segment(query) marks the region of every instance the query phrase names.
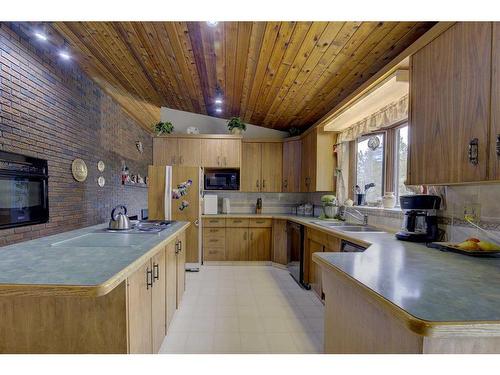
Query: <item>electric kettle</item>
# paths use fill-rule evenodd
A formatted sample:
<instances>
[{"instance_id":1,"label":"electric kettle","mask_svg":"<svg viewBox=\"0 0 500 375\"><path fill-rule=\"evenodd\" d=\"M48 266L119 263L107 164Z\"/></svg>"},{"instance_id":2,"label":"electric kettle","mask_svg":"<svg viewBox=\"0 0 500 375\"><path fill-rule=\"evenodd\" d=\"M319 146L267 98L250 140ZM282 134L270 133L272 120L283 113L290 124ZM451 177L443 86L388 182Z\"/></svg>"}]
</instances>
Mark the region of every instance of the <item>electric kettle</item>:
<instances>
[{"instance_id":1,"label":"electric kettle","mask_svg":"<svg viewBox=\"0 0 500 375\"><path fill-rule=\"evenodd\" d=\"M126 214L127 212L127 208L123 205L119 205L114 208L113 209L111 213L111 219L109 223L108 229L115 230L126 230L131 229L131 223L129 219ZM124 212L120 212L116 213L116 211L121 209Z\"/></svg>"}]
</instances>

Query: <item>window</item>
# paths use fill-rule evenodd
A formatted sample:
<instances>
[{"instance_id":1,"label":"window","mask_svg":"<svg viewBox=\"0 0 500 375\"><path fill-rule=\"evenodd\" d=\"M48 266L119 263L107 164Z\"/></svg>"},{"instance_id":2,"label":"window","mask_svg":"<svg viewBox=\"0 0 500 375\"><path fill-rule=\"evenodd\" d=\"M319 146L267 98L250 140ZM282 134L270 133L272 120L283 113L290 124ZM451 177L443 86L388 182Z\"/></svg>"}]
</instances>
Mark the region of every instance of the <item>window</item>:
<instances>
[{"instance_id":1,"label":"window","mask_svg":"<svg viewBox=\"0 0 500 375\"><path fill-rule=\"evenodd\" d=\"M408 126L406 124L402 126L395 129L395 157L394 164L395 162L394 170L395 174L394 178L395 186L395 194L399 206L399 196L409 193L404 184L406 180L407 170L408 148Z\"/></svg>"},{"instance_id":2,"label":"window","mask_svg":"<svg viewBox=\"0 0 500 375\"><path fill-rule=\"evenodd\" d=\"M356 185L359 186L361 193L366 193L365 198L365 202L376 202L383 194L384 178L385 150L384 139L385 137L383 133L374 134L360 138L356 143ZM367 189L365 188L371 184L375 185Z\"/></svg>"}]
</instances>

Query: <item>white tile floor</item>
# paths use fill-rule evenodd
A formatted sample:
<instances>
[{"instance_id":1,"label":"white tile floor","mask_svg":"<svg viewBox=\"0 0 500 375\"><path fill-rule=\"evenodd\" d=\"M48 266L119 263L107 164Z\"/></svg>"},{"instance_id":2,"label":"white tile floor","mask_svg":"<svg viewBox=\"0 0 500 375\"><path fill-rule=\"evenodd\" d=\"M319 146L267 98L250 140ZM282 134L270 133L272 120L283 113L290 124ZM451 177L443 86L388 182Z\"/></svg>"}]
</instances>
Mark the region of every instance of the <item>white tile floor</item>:
<instances>
[{"instance_id":1,"label":"white tile floor","mask_svg":"<svg viewBox=\"0 0 500 375\"><path fill-rule=\"evenodd\" d=\"M271 266L239 265L227 266L203 266L199 273L187 273L186 290L181 306L174 316L167 334L159 353L323 353L323 321L324 307L313 292L301 289L286 271Z\"/></svg>"}]
</instances>

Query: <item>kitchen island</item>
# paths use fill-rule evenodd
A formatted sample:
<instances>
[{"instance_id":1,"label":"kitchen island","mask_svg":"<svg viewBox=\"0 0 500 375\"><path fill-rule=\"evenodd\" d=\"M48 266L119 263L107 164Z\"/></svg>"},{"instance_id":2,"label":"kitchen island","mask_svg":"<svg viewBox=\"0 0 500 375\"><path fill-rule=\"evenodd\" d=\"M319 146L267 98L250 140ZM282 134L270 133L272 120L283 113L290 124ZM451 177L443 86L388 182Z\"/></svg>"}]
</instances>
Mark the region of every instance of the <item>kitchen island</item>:
<instances>
[{"instance_id":1,"label":"kitchen island","mask_svg":"<svg viewBox=\"0 0 500 375\"><path fill-rule=\"evenodd\" d=\"M0 349L0 353L150 353L158 351L173 313L181 300L184 289L185 231L190 224L186 222L174 222L170 227L158 233L110 233L105 231L106 225L97 225L0 248Z\"/></svg>"},{"instance_id":2,"label":"kitchen island","mask_svg":"<svg viewBox=\"0 0 500 375\"><path fill-rule=\"evenodd\" d=\"M320 265L325 296L325 353L500 353L500 257L476 258L429 248L421 244L398 241L390 233L354 234L358 240L366 242L368 246L364 253L313 253L313 261Z\"/></svg>"}]
</instances>

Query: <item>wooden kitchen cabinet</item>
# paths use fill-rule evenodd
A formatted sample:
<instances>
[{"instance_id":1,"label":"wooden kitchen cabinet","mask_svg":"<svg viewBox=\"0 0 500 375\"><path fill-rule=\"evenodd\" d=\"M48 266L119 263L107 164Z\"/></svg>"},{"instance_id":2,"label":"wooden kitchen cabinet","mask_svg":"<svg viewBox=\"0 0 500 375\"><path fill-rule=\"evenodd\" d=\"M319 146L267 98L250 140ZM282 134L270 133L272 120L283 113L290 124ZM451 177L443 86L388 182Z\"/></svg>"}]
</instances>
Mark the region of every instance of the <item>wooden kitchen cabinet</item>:
<instances>
[{"instance_id":1,"label":"wooden kitchen cabinet","mask_svg":"<svg viewBox=\"0 0 500 375\"><path fill-rule=\"evenodd\" d=\"M241 181L241 185L240 190L247 192L281 192L282 188L282 165L283 146L281 142L258 142L248 141L242 143L242 166L240 175Z\"/></svg>"},{"instance_id":2,"label":"wooden kitchen cabinet","mask_svg":"<svg viewBox=\"0 0 500 375\"><path fill-rule=\"evenodd\" d=\"M240 190L246 192L261 192L261 144L252 142L242 142L242 161L240 175Z\"/></svg>"},{"instance_id":3,"label":"wooden kitchen cabinet","mask_svg":"<svg viewBox=\"0 0 500 375\"><path fill-rule=\"evenodd\" d=\"M271 261L271 228L249 228L249 239L250 237L248 253L249 255L249 260L256 261Z\"/></svg>"},{"instance_id":4,"label":"wooden kitchen cabinet","mask_svg":"<svg viewBox=\"0 0 500 375\"><path fill-rule=\"evenodd\" d=\"M225 254L226 238L225 234L226 230L225 228L215 227L203 227L203 261L224 261L226 256Z\"/></svg>"},{"instance_id":5,"label":"wooden kitchen cabinet","mask_svg":"<svg viewBox=\"0 0 500 375\"><path fill-rule=\"evenodd\" d=\"M281 142L270 142L268 143L262 143L261 150L261 173L262 185L261 192L282 192L282 164L283 146Z\"/></svg>"},{"instance_id":6,"label":"wooden kitchen cabinet","mask_svg":"<svg viewBox=\"0 0 500 375\"><path fill-rule=\"evenodd\" d=\"M491 93L491 134L489 142L490 149L489 160L490 180L500 180L500 155L497 150L497 148L500 144L500 106L497 104L500 103L500 24L497 22L493 22L493 28L492 33L493 37L492 44L492 70Z\"/></svg>"},{"instance_id":7,"label":"wooden kitchen cabinet","mask_svg":"<svg viewBox=\"0 0 500 375\"><path fill-rule=\"evenodd\" d=\"M176 243L175 241L171 241L165 248L165 262L166 302L166 325L167 331L172 319L174 314L177 307L177 266Z\"/></svg>"},{"instance_id":8,"label":"wooden kitchen cabinet","mask_svg":"<svg viewBox=\"0 0 500 375\"><path fill-rule=\"evenodd\" d=\"M241 228L236 227L232 228L226 228L226 261L249 261L249 237L248 228Z\"/></svg>"},{"instance_id":9,"label":"wooden kitchen cabinet","mask_svg":"<svg viewBox=\"0 0 500 375\"><path fill-rule=\"evenodd\" d=\"M283 177L282 192L301 192L301 145L302 143L300 139L296 139L283 142L283 166L282 170Z\"/></svg>"},{"instance_id":10,"label":"wooden kitchen cabinet","mask_svg":"<svg viewBox=\"0 0 500 375\"><path fill-rule=\"evenodd\" d=\"M178 165L179 161L179 151L178 142L177 138L163 137L154 137L153 140L153 165Z\"/></svg>"},{"instance_id":11,"label":"wooden kitchen cabinet","mask_svg":"<svg viewBox=\"0 0 500 375\"><path fill-rule=\"evenodd\" d=\"M241 139L209 138L201 138L201 164L203 167L216 168L240 168Z\"/></svg>"},{"instance_id":12,"label":"wooden kitchen cabinet","mask_svg":"<svg viewBox=\"0 0 500 375\"><path fill-rule=\"evenodd\" d=\"M335 159L333 153L333 147L335 143L337 135L331 132L326 132L315 127L312 131L302 137L301 150L301 177L300 188L302 192L329 191L335 191L334 175L335 163Z\"/></svg>"},{"instance_id":13,"label":"wooden kitchen cabinet","mask_svg":"<svg viewBox=\"0 0 500 375\"><path fill-rule=\"evenodd\" d=\"M275 263L283 265L287 265L288 262L287 257L287 228L286 230L287 221L280 219L274 219L272 225L272 234L273 238L272 255L271 260Z\"/></svg>"},{"instance_id":14,"label":"wooden kitchen cabinet","mask_svg":"<svg viewBox=\"0 0 500 375\"><path fill-rule=\"evenodd\" d=\"M199 167L201 164L201 140L196 138L178 138L178 165L182 166L191 167Z\"/></svg>"},{"instance_id":15,"label":"wooden kitchen cabinet","mask_svg":"<svg viewBox=\"0 0 500 375\"><path fill-rule=\"evenodd\" d=\"M166 281L166 260L165 249L156 254L152 259L152 266L153 276L152 274L153 286L151 289L152 293L152 309L151 313L152 337L152 346L154 354L158 352L165 336L167 327L166 324L166 289L167 285Z\"/></svg>"},{"instance_id":16,"label":"wooden kitchen cabinet","mask_svg":"<svg viewBox=\"0 0 500 375\"><path fill-rule=\"evenodd\" d=\"M128 316L128 331L129 353L136 354L140 354L153 353L152 324L152 269L151 260L149 260L143 265L127 279L127 294Z\"/></svg>"},{"instance_id":17,"label":"wooden kitchen cabinet","mask_svg":"<svg viewBox=\"0 0 500 375\"><path fill-rule=\"evenodd\" d=\"M492 24L484 22L458 22L412 56L411 61L409 135L409 144L408 185L427 184L439 184L484 181L488 176L488 147L494 149L495 136L489 139L489 125L491 93L490 89L492 69L491 63L492 49ZM469 159L469 143L477 141L477 162ZM492 88L494 97L498 88L493 81ZM498 109L498 105L493 105L493 112Z\"/></svg>"},{"instance_id":18,"label":"wooden kitchen cabinet","mask_svg":"<svg viewBox=\"0 0 500 375\"><path fill-rule=\"evenodd\" d=\"M184 232L176 239L176 253L177 275L176 273L177 281L177 296L176 294L177 300L177 309L180 306L185 289L185 275L186 253L186 233Z\"/></svg>"},{"instance_id":19,"label":"wooden kitchen cabinet","mask_svg":"<svg viewBox=\"0 0 500 375\"><path fill-rule=\"evenodd\" d=\"M308 245L307 245L309 252L309 256L311 260L310 264L309 273L309 284L314 292L322 299L321 269L317 264L312 261L312 254L316 252L324 252L325 249L323 244L311 239L308 239Z\"/></svg>"}]
</instances>

